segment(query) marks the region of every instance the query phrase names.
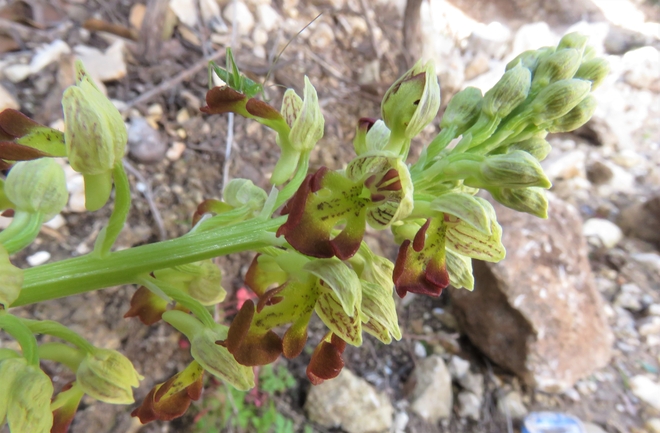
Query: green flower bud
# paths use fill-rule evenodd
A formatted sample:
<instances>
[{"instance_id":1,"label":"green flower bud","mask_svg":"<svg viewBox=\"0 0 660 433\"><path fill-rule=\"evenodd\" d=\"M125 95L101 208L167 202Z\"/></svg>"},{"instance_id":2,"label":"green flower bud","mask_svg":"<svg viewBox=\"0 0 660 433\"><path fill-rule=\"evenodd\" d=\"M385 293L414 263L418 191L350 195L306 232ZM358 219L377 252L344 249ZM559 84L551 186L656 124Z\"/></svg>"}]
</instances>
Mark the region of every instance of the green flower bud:
<instances>
[{"instance_id":1,"label":"green flower bud","mask_svg":"<svg viewBox=\"0 0 660 433\"><path fill-rule=\"evenodd\" d=\"M574 108L581 101L587 96L591 88L591 82L578 79L570 79L555 82L544 88L536 97L533 101L530 107L533 113L532 121L537 125L552 121L563 116Z\"/></svg>"},{"instance_id":2,"label":"green flower bud","mask_svg":"<svg viewBox=\"0 0 660 433\"><path fill-rule=\"evenodd\" d=\"M519 142L513 143L506 148L509 151L519 150L527 152L539 161L543 161L551 151L551 146L546 139L538 137L539 138L532 138Z\"/></svg>"},{"instance_id":3,"label":"green flower bud","mask_svg":"<svg viewBox=\"0 0 660 433\"><path fill-rule=\"evenodd\" d=\"M95 85L85 70L81 62L76 61L76 85L65 89L62 102L66 127L65 136L67 155L73 169L84 175L86 188L86 206L88 210L96 210L103 206L109 197L112 185L111 172L115 164L123 158L127 141L127 131L122 117L119 112L109 100Z\"/></svg>"},{"instance_id":4,"label":"green flower bud","mask_svg":"<svg viewBox=\"0 0 660 433\"><path fill-rule=\"evenodd\" d=\"M437 115L440 105L440 89L433 62L429 60L423 67L421 59L390 87L383 98L381 106L382 119L395 136L411 139L420 133Z\"/></svg>"},{"instance_id":5,"label":"green flower bud","mask_svg":"<svg viewBox=\"0 0 660 433\"><path fill-rule=\"evenodd\" d=\"M533 186L545 188L551 187L551 183L547 178L540 164L533 156L526 152L520 150L516 150L507 154L488 156L480 165L480 174L475 174L469 178L465 179L465 185L478 188L500 187L517 188Z\"/></svg>"},{"instance_id":6,"label":"green flower bud","mask_svg":"<svg viewBox=\"0 0 660 433\"><path fill-rule=\"evenodd\" d=\"M440 124L441 128L447 128L453 125L456 129L456 135L460 135L477 121L480 113L483 97L480 89L472 87L468 87L452 97L444 113Z\"/></svg>"},{"instance_id":7,"label":"green flower bud","mask_svg":"<svg viewBox=\"0 0 660 433\"><path fill-rule=\"evenodd\" d=\"M253 184L253 182L247 179L232 179L226 185L223 193L224 201L235 208L246 206L255 211L260 211L263 207L268 195L263 189Z\"/></svg>"},{"instance_id":8,"label":"green flower bud","mask_svg":"<svg viewBox=\"0 0 660 433\"><path fill-rule=\"evenodd\" d=\"M0 305L8 307L18 298L23 284L23 270L15 266L10 262L8 253L0 243L0 274L2 277L0 280Z\"/></svg>"},{"instance_id":9,"label":"green flower bud","mask_svg":"<svg viewBox=\"0 0 660 433\"><path fill-rule=\"evenodd\" d=\"M582 54L586 46L587 42L589 38L588 37L577 32L573 32L563 36L560 41L557 47L557 51L568 48L579 50L577 51Z\"/></svg>"},{"instance_id":10,"label":"green flower bud","mask_svg":"<svg viewBox=\"0 0 660 433\"><path fill-rule=\"evenodd\" d=\"M561 132L570 132L584 125L592 116L597 106L596 100L593 95L589 95L581 101L570 111L565 115L553 121L552 125L547 128L548 132L556 133Z\"/></svg>"},{"instance_id":11,"label":"green flower bud","mask_svg":"<svg viewBox=\"0 0 660 433\"><path fill-rule=\"evenodd\" d=\"M540 62L534 74L532 82L531 92L536 93L549 84L560 80L572 78L575 73L579 68L581 60L581 56L579 51L575 49L563 49L558 50L554 53L543 58Z\"/></svg>"},{"instance_id":12,"label":"green flower bud","mask_svg":"<svg viewBox=\"0 0 660 433\"><path fill-rule=\"evenodd\" d=\"M281 114L286 124L290 126L288 133L279 131L276 141L281 150L281 155L271 177L271 184L280 185L290 178L294 173L303 154L307 154L323 136L324 130L324 119L319 105L317 91L305 75L304 96L303 100L292 90L286 92L282 103Z\"/></svg>"},{"instance_id":13,"label":"green flower bud","mask_svg":"<svg viewBox=\"0 0 660 433\"><path fill-rule=\"evenodd\" d=\"M379 151L384 150L388 143L390 138L391 132L382 120L377 120L368 131L366 135L365 140L366 148L367 152L375 152Z\"/></svg>"},{"instance_id":14,"label":"green flower bud","mask_svg":"<svg viewBox=\"0 0 660 433\"><path fill-rule=\"evenodd\" d=\"M529 93L531 82L531 73L528 69L520 65L517 65L506 72L502 77L484 96L482 107L482 112L491 118L497 117L501 119L505 117L525 99Z\"/></svg>"},{"instance_id":15,"label":"green flower bud","mask_svg":"<svg viewBox=\"0 0 660 433\"><path fill-rule=\"evenodd\" d=\"M593 46L589 45L585 47L583 55L583 62L586 62L593 59L597 56L597 52Z\"/></svg>"},{"instance_id":16,"label":"green flower bud","mask_svg":"<svg viewBox=\"0 0 660 433\"><path fill-rule=\"evenodd\" d=\"M66 204L68 199L65 174L62 168L55 160L47 158L16 163L7 176L4 189L7 197L15 206L15 210L35 214L43 214L43 220L47 221L60 212Z\"/></svg>"},{"instance_id":17,"label":"green flower bud","mask_svg":"<svg viewBox=\"0 0 660 433\"><path fill-rule=\"evenodd\" d=\"M283 97L281 109L281 114L290 128L292 127L295 121L299 115L303 105L303 100L296 94L295 90L291 89L287 89Z\"/></svg>"},{"instance_id":18,"label":"green flower bud","mask_svg":"<svg viewBox=\"0 0 660 433\"><path fill-rule=\"evenodd\" d=\"M92 352L88 352L80 364L76 373L77 382L84 392L97 400L113 404L129 404L134 402L131 387L139 387L139 381L144 378L139 375L128 358L115 350L95 348Z\"/></svg>"},{"instance_id":19,"label":"green flower bud","mask_svg":"<svg viewBox=\"0 0 660 433\"><path fill-rule=\"evenodd\" d=\"M555 51L555 47L544 47L537 50L529 50L524 52L520 54L512 60L507 64L505 70L507 71L513 68L519 64L523 67L528 68L533 75L541 59L551 54Z\"/></svg>"},{"instance_id":20,"label":"green flower bud","mask_svg":"<svg viewBox=\"0 0 660 433\"><path fill-rule=\"evenodd\" d=\"M199 262L199 266L201 273L189 283L188 288L189 295L204 305L214 305L224 300L226 296L226 290L221 286L222 275L218 266L210 260Z\"/></svg>"},{"instance_id":21,"label":"green flower bud","mask_svg":"<svg viewBox=\"0 0 660 433\"><path fill-rule=\"evenodd\" d=\"M591 89L593 90L600 86L609 73L609 63L604 58L594 58L583 62L575 73L574 78L577 78L589 81L592 83Z\"/></svg>"},{"instance_id":22,"label":"green flower bud","mask_svg":"<svg viewBox=\"0 0 660 433\"><path fill-rule=\"evenodd\" d=\"M54 420L50 407L51 398L53 393L53 386L49 377L38 367L27 365L15 374L8 397L7 412L7 422L12 433L49 433ZM2 363L8 362L14 360L7 360Z\"/></svg>"},{"instance_id":23,"label":"green flower bud","mask_svg":"<svg viewBox=\"0 0 660 433\"><path fill-rule=\"evenodd\" d=\"M307 77L305 75L304 82L304 98L298 114L291 126L289 137L291 144L295 150L302 152L310 151L319 140L323 137L324 129L324 119L320 107L316 90Z\"/></svg>"},{"instance_id":24,"label":"green flower bud","mask_svg":"<svg viewBox=\"0 0 660 433\"><path fill-rule=\"evenodd\" d=\"M548 201L543 189L533 187L525 188L496 188L488 188L489 192L496 201L514 210L531 214L543 219L547 218Z\"/></svg>"}]
</instances>

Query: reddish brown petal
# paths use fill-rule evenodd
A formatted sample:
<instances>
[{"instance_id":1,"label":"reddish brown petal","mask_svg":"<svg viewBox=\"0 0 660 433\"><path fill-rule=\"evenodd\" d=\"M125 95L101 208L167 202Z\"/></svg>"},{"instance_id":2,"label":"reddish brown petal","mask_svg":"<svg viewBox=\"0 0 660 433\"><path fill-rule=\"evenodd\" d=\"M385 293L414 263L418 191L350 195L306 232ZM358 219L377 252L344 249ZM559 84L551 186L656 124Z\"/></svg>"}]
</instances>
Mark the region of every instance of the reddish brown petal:
<instances>
[{"instance_id":1,"label":"reddish brown petal","mask_svg":"<svg viewBox=\"0 0 660 433\"><path fill-rule=\"evenodd\" d=\"M289 359L293 359L301 354L306 344L308 336L308 332L307 330L311 314L310 314L299 317L290 327L285 333L283 339L283 355Z\"/></svg>"},{"instance_id":2,"label":"reddish brown petal","mask_svg":"<svg viewBox=\"0 0 660 433\"><path fill-rule=\"evenodd\" d=\"M343 360L341 356L345 347L345 342L339 338L333 335L330 342L325 339L316 347L306 371L307 376L313 385L320 385L323 381L337 377L341 371L344 365Z\"/></svg>"},{"instance_id":3,"label":"reddish brown petal","mask_svg":"<svg viewBox=\"0 0 660 433\"><path fill-rule=\"evenodd\" d=\"M144 399L141 405L132 412L130 416L138 417L141 423L144 424L156 420L169 421L184 415L193 400L198 400L201 396L203 388L203 375L200 374L198 378L188 386L173 394L164 398L166 393L172 386L181 385L177 382L180 378L180 374L177 374L164 383L155 386Z\"/></svg>"},{"instance_id":4,"label":"reddish brown petal","mask_svg":"<svg viewBox=\"0 0 660 433\"><path fill-rule=\"evenodd\" d=\"M28 134L32 128L43 126L16 110L12 109L4 109L0 114L0 140L11 140Z\"/></svg>"},{"instance_id":5,"label":"reddish brown petal","mask_svg":"<svg viewBox=\"0 0 660 433\"><path fill-rule=\"evenodd\" d=\"M398 296L403 297L409 292L437 297L449 284L449 276L446 268L445 251L445 240L446 226L441 223L430 225L430 218L418 231L412 244L410 240L405 240L400 247L393 273L393 280ZM430 226L431 228L429 235L425 235Z\"/></svg>"},{"instance_id":6,"label":"reddish brown petal","mask_svg":"<svg viewBox=\"0 0 660 433\"><path fill-rule=\"evenodd\" d=\"M282 301L283 297L276 296L288 285L283 284L273 289L269 290L260 297L256 309L257 313L261 312L265 306L274 305Z\"/></svg>"},{"instance_id":7,"label":"reddish brown petal","mask_svg":"<svg viewBox=\"0 0 660 433\"><path fill-rule=\"evenodd\" d=\"M74 398L70 399L61 407L53 412L53 423L50 432L53 433L67 433L77 411L82 396L82 392L79 399ZM73 382L70 382L63 387L61 391L62 392L69 390L72 386Z\"/></svg>"},{"instance_id":8,"label":"reddish brown petal","mask_svg":"<svg viewBox=\"0 0 660 433\"><path fill-rule=\"evenodd\" d=\"M146 325L151 325L161 320L162 314L167 310L167 301L166 301L154 294L142 285L134 294L130 303L130 308L124 316L125 318L134 317L138 317L140 321Z\"/></svg>"},{"instance_id":9,"label":"reddish brown petal","mask_svg":"<svg viewBox=\"0 0 660 433\"><path fill-rule=\"evenodd\" d=\"M377 119L372 118L365 117L358 119L358 128L363 129L368 132L373 126L377 120Z\"/></svg>"},{"instance_id":10,"label":"reddish brown petal","mask_svg":"<svg viewBox=\"0 0 660 433\"><path fill-rule=\"evenodd\" d=\"M249 300L244 303L242 308L232 322L229 329L226 344L227 349L234 357L238 363L247 366L253 366L270 364L276 360L282 352L282 340L277 334L270 330L266 331L252 330L251 327L255 309L253 301Z\"/></svg>"},{"instance_id":11,"label":"reddish brown petal","mask_svg":"<svg viewBox=\"0 0 660 433\"><path fill-rule=\"evenodd\" d=\"M283 119L280 113L275 108L263 101L253 98L252 98L247 101L246 106L246 110L252 115L256 117L261 118L273 120Z\"/></svg>"},{"instance_id":12,"label":"reddish brown petal","mask_svg":"<svg viewBox=\"0 0 660 433\"><path fill-rule=\"evenodd\" d=\"M215 87L207 92L206 98L207 106L201 108L200 110L208 114L220 114L230 112L236 112L237 108L245 104L246 95L238 92L228 86L223 86L219 87Z\"/></svg>"},{"instance_id":13,"label":"reddish brown petal","mask_svg":"<svg viewBox=\"0 0 660 433\"><path fill-rule=\"evenodd\" d=\"M26 146L8 141L0 141L0 158L12 161L25 161L32 160L44 157L53 156L49 154L28 146Z\"/></svg>"}]
</instances>

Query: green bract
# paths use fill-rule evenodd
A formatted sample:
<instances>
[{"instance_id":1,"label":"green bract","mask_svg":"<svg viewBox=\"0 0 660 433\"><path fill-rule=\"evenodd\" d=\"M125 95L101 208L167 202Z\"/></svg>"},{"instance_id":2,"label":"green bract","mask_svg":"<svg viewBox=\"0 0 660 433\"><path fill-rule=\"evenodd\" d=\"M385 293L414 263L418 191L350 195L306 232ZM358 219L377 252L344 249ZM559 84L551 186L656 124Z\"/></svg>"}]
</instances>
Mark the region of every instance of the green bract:
<instances>
[{"instance_id":1,"label":"green bract","mask_svg":"<svg viewBox=\"0 0 660 433\"><path fill-rule=\"evenodd\" d=\"M91 211L96 210L103 206L109 198L112 185L112 170L115 164L120 162L124 155L127 142L127 131L122 117L117 109L96 86L85 70L82 62L76 61L76 85L65 90L62 102L66 127L65 136L67 155L72 168L85 176L86 208Z\"/></svg>"},{"instance_id":2,"label":"green bract","mask_svg":"<svg viewBox=\"0 0 660 433\"><path fill-rule=\"evenodd\" d=\"M23 282L23 270L15 266L10 262L8 253L4 247L0 243L0 276L3 276L0 280L0 305L9 306L18 298Z\"/></svg>"}]
</instances>

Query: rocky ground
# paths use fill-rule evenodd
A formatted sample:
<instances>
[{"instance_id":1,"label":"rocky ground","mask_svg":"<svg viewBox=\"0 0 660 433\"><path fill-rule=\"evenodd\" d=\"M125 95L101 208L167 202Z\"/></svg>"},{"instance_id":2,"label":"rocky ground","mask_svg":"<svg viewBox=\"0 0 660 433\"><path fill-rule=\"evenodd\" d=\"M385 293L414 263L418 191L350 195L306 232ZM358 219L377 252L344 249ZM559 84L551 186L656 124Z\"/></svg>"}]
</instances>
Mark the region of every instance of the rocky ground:
<instances>
[{"instance_id":1,"label":"rocky ground","mask_svg":"<svg viewBox=\"0 0 660 433\"><path fill-rule=\"evenodd\" d=\"M266 96L277 107L285 86L301 90L303 74L317 87L327 129L312 158L312 165L339 168L352 156L351 141L357 117L378 117L380 97L417 53L436 60L445 104L452 93L470 84L487 90L500 77L509 58L522 51L556 43L564 32L578 30L590 36L592 45L611 62L612 74L595 94L600 105L592 121L573 134L552 137L553 150L543 165L553 183L549 221L540 221L497 208L509 257L498 265L474 264L477 281L474 293L449 290L437 300L409 295L397 305L404 339L387 347L368 337L363 346L345 351L346 368L338 379L310 388L303 371L310 354L285 364L299 384L276 396L276 407L300 429L309 426L315 431L472 432L519 432L521 419L530 412L548 410L580 417L590 432L660 432L660 7L656 1L619 1L433 0L423 3L418 36L403 38L404 0L151 0L143 4L127 0L0 1L0 109L15 108L55 128L63 123L59 102L63 89L73 83L72 59L80 57L125 116L129 130L129 169L135 204L118 245L123 248L182 235L190 228L190 219L199 201L219 195L224 172L267 186L263 174L272 171L278 154L273 135L258 125L237 117L231 129L226 116L203 116L199 111L207 86L206 61L211 58L223 63L225 46L232 45L240 67L258 82L268 77ZM166 325L147 327L123 317L134 287L120 287L23 308L18 314L63 322L100 346L123 350L147 378L135 394L139 402L154 383L163 381L189 361L186 342ZM87 253L110 210L83 213L82 178L69 169L70 203L64 212L46 225L36 242L17 258L26 267ZM142 427L129 417L131 409L84 400L71 432L194 431L201 402L182 420ZM218 259L229 293L239 290L250 254ZM370 232L369 243L391 258L397 252L391 240ZM63 370L46 365L57 388L72 378ZM231 297L219 316L230 317L235 311L235 297ZM224 156L228 131L233 133L234 145L229 160ZM437 132L437 123L423 133L429 137ZM322 336L319 323L310 338Z\"/></svg>"}]
</instances>

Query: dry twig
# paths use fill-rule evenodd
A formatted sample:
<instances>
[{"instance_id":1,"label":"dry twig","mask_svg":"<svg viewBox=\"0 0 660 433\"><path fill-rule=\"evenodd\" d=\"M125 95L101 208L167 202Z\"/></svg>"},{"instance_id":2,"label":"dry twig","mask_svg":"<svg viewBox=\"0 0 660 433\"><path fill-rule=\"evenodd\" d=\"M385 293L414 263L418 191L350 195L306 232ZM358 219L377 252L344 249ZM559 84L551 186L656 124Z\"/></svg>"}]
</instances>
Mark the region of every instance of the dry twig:
<instances>
[{"instance_id":1,"label":"dry twig","mask_svg":"<svg viewBox=\"0 0 660 433\"><path fill-rule=\"evenodd\" d=\"M164 226L163 220L153 198L153 194L151 184L142 174L138 169L133 166L125 159L123 162L125 168L133 175L137 178L137 180L145 185L145 189L142 193L146 200L155 223L158 229L159 240L163 241L167 239L167 233Z\"/></svg>"}]
</instances>

